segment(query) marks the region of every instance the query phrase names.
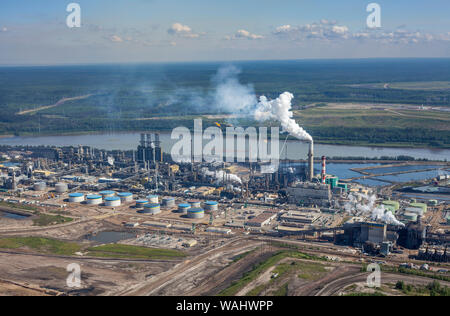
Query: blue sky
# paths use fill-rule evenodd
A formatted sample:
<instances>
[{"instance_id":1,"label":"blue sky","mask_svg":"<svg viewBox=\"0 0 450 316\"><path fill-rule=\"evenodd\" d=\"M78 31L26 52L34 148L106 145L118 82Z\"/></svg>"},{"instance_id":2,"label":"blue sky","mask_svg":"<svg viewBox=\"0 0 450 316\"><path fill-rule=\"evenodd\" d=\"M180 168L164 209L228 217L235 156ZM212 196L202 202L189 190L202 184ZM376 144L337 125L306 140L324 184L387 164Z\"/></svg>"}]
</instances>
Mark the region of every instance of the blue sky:
<instances>
[{"instance_id":1,"label":"blue sky","mask_svg":"<svg viewBox=\"0 0 450 316\"><path fill-rule=\"evenodd\" d=\"M81 28L70 29L64 24L67 16L66 7L72 1L60 0L2 0L0 8L0 65L31 64L55 64L117 62L211 61L220 60L297 59L306 58L359 58L382 57L450 57L450 0L423 1L419 0L345 0L341 1L331 0L208 0L74 0L81 5ZM371 2L377 2L381 7L381 29L369 30L366 25L366 6Z\"/></svg>"}]
</instances>

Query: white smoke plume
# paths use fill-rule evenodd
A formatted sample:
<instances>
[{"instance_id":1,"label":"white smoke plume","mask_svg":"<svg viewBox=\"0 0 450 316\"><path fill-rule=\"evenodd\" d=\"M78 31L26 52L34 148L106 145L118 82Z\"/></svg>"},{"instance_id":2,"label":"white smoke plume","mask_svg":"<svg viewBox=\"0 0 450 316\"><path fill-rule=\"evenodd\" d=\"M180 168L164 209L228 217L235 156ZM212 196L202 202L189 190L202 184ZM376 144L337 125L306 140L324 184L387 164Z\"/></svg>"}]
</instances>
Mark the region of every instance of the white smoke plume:
<instances>
[{"instance_id":1,"label":"white smoke plume","mask_svg":"<svg viewBox=\"0 0 450 316\"><path fill-rule=\"evenodd\" d=\"M284 131L300 140L312 142L313 138L303 128L299 126L293 118L292 106L291 102L295 96L287 91L274 100L269 100L264 96L260 96L259 103L253 86L249 84L243 84L239 80L240 69L234 66L227 66L219 69L213 77L211 81L211 86L206 93L201 89L186 88L176 89L169 99L168 104L182 103L188 108L194 110L209 111L214 110L218 112L224 112L232 114L240 114L246 116L250 116L260 122L270 120L276 120L280 122Z\"/></svg>"},{"instance_id":2,"label":"white smoke plume","mask_svg":"<svg viewBox=\"0 0 450 316\"><path fill-rule=\"evenodd\" d=\"M217 171L211 171L206 168L202 168L201 170L201 174L208 177L215 179L217 185L218 184L223 184L225 180L225 182L233 183L238 184L242 184L242 180L236 175L232 174L228 174L221 170Z\"/></svg>"},{"instance_id":3,"label":"white smoke plume","mask_svg":"<svg viewBox=\"0 0 450 316\"><path fill-rule=\"evenodd\" d=\"M375 205L377 198L375 194L370 196L363 194L359 193L356 193L349 195L349 200L344 206L345 211L349 214L353 216L361 216L370 217L374 221L380 221L387 224L399 226L404 226L404 224L397 220L394 214L390 211L386 211L383 205L379 206Z\"/></svg>"},{"instance_id":4,"label":"white smoke plume","mask_svg":"<svg viewBox=\"0 0 450 316\"><path fill-rule=\"evenodd\" d=\"M312 136L306 132L303 128L299 126L297 122L293 119L292 104L292 100L294 97L294 95L288 92L283 92L277 99L269 101L265 96L261 96L255 112L253 117L258 121L276 120L280 122L283 129L286 132L300 140L312 142L313 140Z\"/></svg>"}]
</instances>

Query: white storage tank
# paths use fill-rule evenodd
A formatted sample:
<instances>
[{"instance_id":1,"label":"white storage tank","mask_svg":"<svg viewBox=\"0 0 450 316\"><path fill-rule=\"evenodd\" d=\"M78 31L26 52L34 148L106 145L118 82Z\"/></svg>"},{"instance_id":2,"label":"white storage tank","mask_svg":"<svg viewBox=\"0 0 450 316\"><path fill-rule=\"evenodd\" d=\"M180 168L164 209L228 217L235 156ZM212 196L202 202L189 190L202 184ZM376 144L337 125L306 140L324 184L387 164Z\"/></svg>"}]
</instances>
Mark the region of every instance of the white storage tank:
<instances>
[{"instance_id":1,"label":"white storage tank","mask_svg":"<svg viewBox=\"0 0 450 316\"><path fill-rule=\"evenodd\" d=\"M186 203L187 204L179 204L178 207L178 213L185 214L187 214L189 209L191 208L191 205Z\"/></svg>"},{"instance_id":2,"label":"white storage tank","mask_svg":"<svg viewBox=\"0 0 450 316\"><path fill-rule=\"evenodd\" d=\"M175 198L171 197L167 197L169 198L164 198L162 202L163 206L167 208L171 208L175 207Z\"/></svg>"},{"instance_id":3,"label":"white storage tank","mask_svg":"<svg viewBox=\"0 0 450 316\"><path fill-rule=\"evenodd\" d=\"M159 203L159 196L155 195L150 195L148 196L147 197L147 201L148 199L149 203Z\"/></svg>"},{"instance_id":4,"label":"white storage tank","mask_svg":"<svg viewBox=\"0 0 450 316\"><path fill-rule=\"evenodd\" d=\"M155 215L161 213L161 208L160 204L155 203L152 203L144 205L144 207L142 211L137 211L140 213L144 214L148 214Z\"/></svg>"},{"instance_id":5,"label":"white storage tank","mask_svg":"<svg viewBox=\"0 0 450 316\"><path fill-rule=\"evenodd\" d=\"M128 203L133 201L133 194L129 192L124 192L122 193L118 193L117 195L121 200L122 203Z\"/></svg>"},{"instance_id":6,"label":"white storage tank","mask_svg":"<svg viewBox=\"0 0 450 316\"><path fill-rule=\"evenodd\" d=\"M84 202L85 198L84 194L80 193L72 193L70 194L69 195L69 202L72 203L79 203Z\"/></svg>"},{"instance_id":7,"label":"white storage tank","mask_svg":"<svg viewBox=\"0 0 450 316\"><path fill-rule=\"evenodd\" d=\"M205 214L204 209L198 208L192 208L188 210L188 217L192 219L200 219L204 218Z\"/></svg>"},{"instance_id":8,"label":"white storage tank","mask_svg":"<svg viewBox=\"0 0 450 316\"><path fill-rule=\"evenodd\" d=\"M102 197L101 195L88 195L86 198L86 203L89 205L99 205L103 202Z\"/></svg>"},{"instance_id":9,"label":"white storage tank","mask_svg":"<svg viewBox=\"0 0 450 316\"><path fill-rule=\"evenodd\" d=\"M196 200L191 200L193 201L189 201L189 205L190 204L192 208L200 208L201 206L201 202Z\"/></svg>"},{"instance_id":10,"label":"white storage tank","mask_svg":"<svg viewBox=\"0 0 450 316\"><path fill-rule=\"evenodd\" d=\"M121 205L121 201L120 197L106 197L105 200L105 206L108 207L119 207Z\"/></svg>"},{"instance_id":11,"label":"white storage tank","mask_svg":"<svg viewBox=\"0 0 450 316\"><path fill-rule=\"evenodd\" d=\"M214 212L218 211L218 207L219 203L214 201L207 201L205 204L205 211L208 212Z\"/></svg>"},{"instance_id":12,"label":"white storage tank","mask_svg":"<svg viewBox=\"0 0 450 316\"><path fill-rule=\"evenodd\" d=\"M33 190L36 191L44 191L46 188L47 187L45 182L38 182L33 185Z\"/></svg>"},{"instance_id":13,"label":"white storage tank","mask_svg":"<svg viewBox=\"0 0 450 316\"><path fill-rule=\"evenodd\" d=\"M108 197L112 197L115 196L115 192L113 191L107 191L109 190L100 192L100 194L103 198L104 199Z\"/></svg>"},{"instance_id":14,"label":"white storage tank","mask_svg":"<svg viewBox=\"0 0 450 316\"><path fill-rule=\"evenodd\" d=\"M137 200L136 203L136 208L138 209L142 209L145 207L143 206L149 203L149 201L147 200Z\"/></svg>"},{"instance_id":15,"label":"white storage tank","mask_svg":"<svg viewBox=\"0 0 450 316\"><path fill-rule=\"evenodd\" d=\"M67 192L68 190L68 184L64 183L57 183L55 186L55 190L56 192L61 194Z\"/></svg>"}]
</instances>

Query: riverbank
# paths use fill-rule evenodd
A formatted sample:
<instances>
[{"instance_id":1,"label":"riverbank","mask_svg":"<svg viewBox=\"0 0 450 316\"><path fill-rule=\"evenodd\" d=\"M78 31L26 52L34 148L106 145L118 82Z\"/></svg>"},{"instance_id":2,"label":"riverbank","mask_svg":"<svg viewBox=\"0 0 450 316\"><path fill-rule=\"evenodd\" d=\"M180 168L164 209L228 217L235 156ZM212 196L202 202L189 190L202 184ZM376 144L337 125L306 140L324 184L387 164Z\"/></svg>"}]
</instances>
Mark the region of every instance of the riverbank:
<instances>
[{"instance_id":1,"label":"riverbank","mask_svg":"<svg viewBox=\"0 0 450 316\"><path fill-rule=\"evenodd\" d=\"M416 149L423 149L438 150L440 149L445 150L450 149L450 145L433 146L423 143L417 143L397 142L375 143L364 141L333 140L324 140L319 138L315 138L315 144L330 145L339 145L355 147L383 148ZM101 131L95 130L87 131L65 132L43 132L38 134L34 133L20 133L15 135L9 134L0 135L0 139L6 139L16 137L32 138L43 137L75 136L85 136L108 135L126 134L155 133L171 133L173 129L158 129L154 130L135 130L113 131ZM286 139L289 141L298 141L294 138L290 136ZM285 138L281 137L284 143ZM270 140L270 135L268 135L268 139Z\"/></svg>"}]
</instances>

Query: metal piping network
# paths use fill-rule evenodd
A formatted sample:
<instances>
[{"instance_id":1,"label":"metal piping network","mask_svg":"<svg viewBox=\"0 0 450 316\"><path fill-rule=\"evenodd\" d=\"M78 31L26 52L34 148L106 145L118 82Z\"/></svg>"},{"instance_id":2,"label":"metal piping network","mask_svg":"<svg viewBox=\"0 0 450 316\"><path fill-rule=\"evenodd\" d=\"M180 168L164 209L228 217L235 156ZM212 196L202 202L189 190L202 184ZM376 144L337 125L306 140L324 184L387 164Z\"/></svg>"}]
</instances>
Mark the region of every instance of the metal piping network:
<instances>
[{"instance_id":1,"label":"metal piping network","mask_svg":"<svg viewBox=\"0 0 450 316\"><path fill-rule=\"evenodd\" d=\"M314 173L314 143L312 140L310 143L308 158L309 162L308 164L309 168L309 181L311 182L313 181Z\"/></svg>"},{"instance_id":2,"label":"metal piping network","mask_svg":"<svg viewBox=\"0 0 450 316\"><path fill-rule=\"evenodd\" d=\"M322 183L325 184L326 182L326 158L324 155L322 158Z\"/></svg>"}]
</instances>

